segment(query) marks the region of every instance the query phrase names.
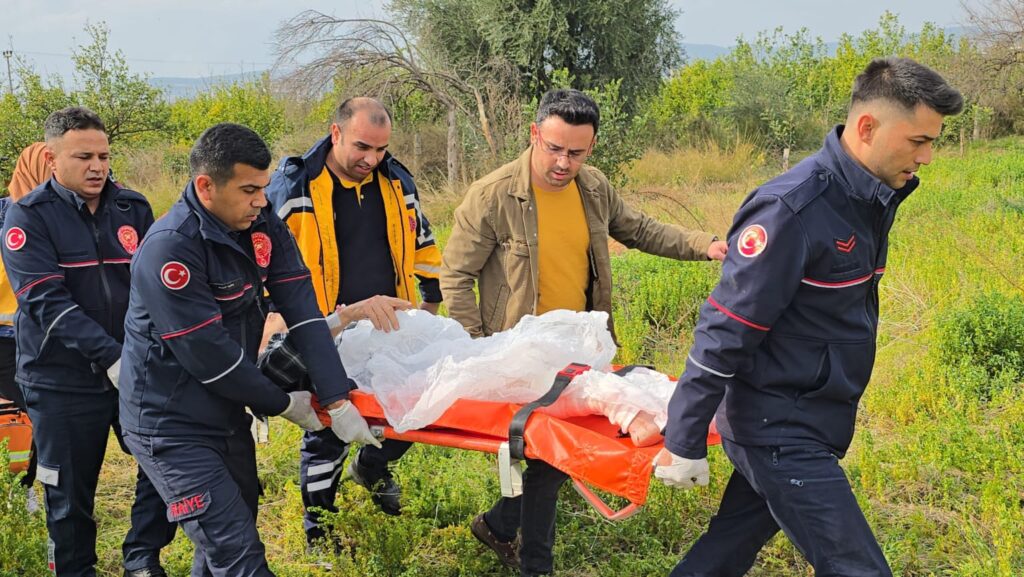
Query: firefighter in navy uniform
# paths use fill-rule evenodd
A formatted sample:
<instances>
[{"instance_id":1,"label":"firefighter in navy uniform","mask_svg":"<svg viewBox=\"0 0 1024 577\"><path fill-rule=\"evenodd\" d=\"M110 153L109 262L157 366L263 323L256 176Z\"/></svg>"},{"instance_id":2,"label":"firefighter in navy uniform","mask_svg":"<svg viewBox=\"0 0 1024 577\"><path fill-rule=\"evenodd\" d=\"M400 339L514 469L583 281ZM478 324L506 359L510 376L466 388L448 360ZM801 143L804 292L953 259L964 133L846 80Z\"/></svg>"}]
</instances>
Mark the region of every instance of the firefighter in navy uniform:
<instances>
[{"instance_id":1,"label":"firefighter in navy uniform","mask_svg":"<svg viewBox=\"0 0 1024 577\"><path fill-rule=\"evenodd\" d=\"M192 576L271 576L256 527L259 487L247 405L256 413L281 416L310 431L323 429L310 403L310 392L285 393L260 373L254 364L268 306L265 290L288 325L293 343L306 362L315 391L331 417L331 429L344 441L377 444L366 423L346 397L353 384L346 375L313 291L309 271L302 262L288 229L268 207L264 189L270 181L270 151L252 130L236 124L217 124L203 133L189 155L193 178L180 199L147 235L132 266L132 290L125 325L126 339L120 392L121 420L126 442L166 502L168 518L179 523L196 547Z\"/></svg>"},{"instance_id":2,"label":"firefighter in navy uniform","mask_svg":"<svg viewBox=\"0 0 1024 577\"><path fill-rule=\"evenodd\" d=\"M945 116L960 113L963 98L935 72L909 59L875 59L855 80L847 122L828 135L821 150L748 196L735 217L721 280L703 307L684 373L670 402L665 448L658 456L655 474L667 484L684 488L708 484L705 438L715 411L724 449L734 467L717 514L671 576L740 576L746 574L763 545L781 529L812 565L817 576L872 577L892 575L887 562L859 507L840 463L852 439L857 406L870 377L875 354L879 281L885 270L888 236L897 208L919 184L914 171L929 162Z\"/></svg>"},{"instance_id":3,"label":"firefighter in navy uniform","mask_svg":"<svg viewBox=\"0 0 1024 577\"><path fill-rule=\"evenodd\" d=\"M102 121L92 112L75 106L52 113L45 122L47 157L54 176L8 209L4 225L3 260L19 305L15 321L17 348L17 381L24 394L38 452L37 478L45 487L51 569L59 576L94 576L96 525L92 517L98 479L111 427L118 433L116 384L107 374L115 375L122 351L123 323L129 295L129 264L141 238L154 221L151 209L143 195L115 186L109 179L109 146ZM162 502L148 478L139 470L131 527L123 546L125 575L162 576L158 550L172 540L175 528L164 515Z\"/></svg>"}]
</instances>

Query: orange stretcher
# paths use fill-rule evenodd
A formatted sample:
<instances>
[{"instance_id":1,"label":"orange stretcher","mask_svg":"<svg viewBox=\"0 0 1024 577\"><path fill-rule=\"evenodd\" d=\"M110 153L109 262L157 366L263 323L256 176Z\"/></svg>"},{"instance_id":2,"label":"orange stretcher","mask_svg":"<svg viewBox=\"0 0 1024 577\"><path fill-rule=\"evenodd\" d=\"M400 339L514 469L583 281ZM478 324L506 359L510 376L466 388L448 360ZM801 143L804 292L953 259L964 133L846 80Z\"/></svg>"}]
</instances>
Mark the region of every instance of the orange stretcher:
<instances>
[{"instance_id":1,"label":"orange stretcher","mask_svg":"<svg viewBox=\"0 0 1024 577\"><path fill-rule=\"evenodd\" d=\"M637 447L601 414L560 419L541 412L531 412L526 418L522 433L523 455L527 458L543 460L567 474L580 494L607 519L612 521L624 519L638 512L646 502L654 457L664 445ZM430 427L398 433L388 424L384 412L373 395L353 390L350 399L377 434L385 438L497 454L503 495L512 497L521 493L521 468L514 447L510 446L510 426L524 406L517 404L459 399ZM593 491L591 487L625 498L630 503L619 510L614 510ZM720 444L720 438L713 422L707 444Z\"/></svg>"},{"instance_id":2,"label":"orange stretcher","mask_svg":"<svg viewBox=\"0 0 1024 577\"><path fill-rule=\"evenodd\" d=\"M9 456L9 468L12 473L17 474L27 470L30 462L32 438L32 425L26 413L17 408L12 401L0 398L0 441L6 439Z\"/></svg>"}]
</instances>

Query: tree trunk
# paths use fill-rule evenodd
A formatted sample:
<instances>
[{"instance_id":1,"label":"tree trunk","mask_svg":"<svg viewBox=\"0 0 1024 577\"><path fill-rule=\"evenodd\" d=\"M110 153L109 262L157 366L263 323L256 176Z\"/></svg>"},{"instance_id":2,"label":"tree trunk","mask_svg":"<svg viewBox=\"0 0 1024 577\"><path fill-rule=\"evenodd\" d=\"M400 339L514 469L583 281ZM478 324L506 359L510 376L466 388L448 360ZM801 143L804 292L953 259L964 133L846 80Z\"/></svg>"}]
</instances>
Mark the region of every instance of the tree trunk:
<instances>
[{"instance_id":1,"label":"tree trunk","mask_svg":"<svg viewBox=\"0 0 1024 577\"><path fill-rule=\"evenodd\" d=\"M486 108L479 90L474 90L474 94L477 106L479 121L483 135L488 144L491 154L492 159L497 157L497 147L491 131L488 118L486 112Z\"/></svg>"},{"instance_id":2,"label":"tree trunk","mask_svg":"<svg viewBox=\"0 0 1024 577\"><path fill-rule=\"evenodd\" d=\"M447 116L448 131L447 132L447 177L449 187L453 190L455 189L459 170L458 153L459 145L457 119L457 112L454 105L449 105Z\"/></svg>"},{"instance_id":3,"label":"tree trunk","mask_svg":"<svg viewBox=\"0 0 1024 577\"><path fill-rule=\"evenodd\" d=\"M413 148L413 166L414 174L420 174L421 170L422 140L421 134L418 130L414 135Z\"/></svg>"},{"instance_id":4,"label":"tree trunk","mask_svg":"<svg viewBox=\"0 0 1024 577\"><path fill-rule=\"evenodd\" d=\"M980 114L978 114L978 107L975 107L972 112L973 112L973 123L972 140L978 141L981 135L981 131Z\"/></svg>"}]
</instances>

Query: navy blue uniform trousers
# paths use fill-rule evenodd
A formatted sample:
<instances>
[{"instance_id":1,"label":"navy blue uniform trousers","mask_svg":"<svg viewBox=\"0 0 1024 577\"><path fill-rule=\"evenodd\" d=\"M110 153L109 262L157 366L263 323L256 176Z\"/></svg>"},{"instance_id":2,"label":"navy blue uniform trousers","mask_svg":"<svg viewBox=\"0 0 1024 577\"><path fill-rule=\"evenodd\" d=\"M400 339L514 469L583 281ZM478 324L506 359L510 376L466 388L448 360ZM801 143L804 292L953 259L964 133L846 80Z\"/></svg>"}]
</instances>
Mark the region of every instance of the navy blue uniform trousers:
<instances>
[{"instance_id":1,"label":"navy blue uniform trousers","mask_svg":"<svg viewBox=\"0 0 1024 577\"><path fill-rule=\"evenodd\" d=\"M202 435L154 437L125 432L125 441L167 505L168 517L178 522L195 547L191 577L272 577L256 527L260 489L256 466L255 445L248 427L241 427L231 436L206 436Z\"/></svg>"},{"instance_id":2,"label":"navy blue uniform trousers","mask_svg":"<svg viewBox=\"0 0 1024 577\"><path fill-rule=\"evenodd\" d=\"M740 445L723 438L723 447L735 468L726 488L718 513L712 518L708 529L671 573L669 577L742 577L752 566L760 549L781 529L812 565L817 577L891 577L892 573L874 536L862 513L837 457L820 444L774 447Z\"/></svg>"},{"instance_id":3,"label":"navy blue uniform trousers","mask_svg":"<svg viewBox=\"0 0 1024 577\"><path fill-rule=\"evenodd\" d=\"M121 440L118 419L117 390L112 390L99 394L82 394L23 388L38 456L37 478L45 488L47 529L53 548L52 559L57 577L95 577L96 554L96 526L93 516L96 490L111 427ZM131 511L131 527L123 544L124 565L129 571L159 566L159 551L173 539L175 526L167 520L164 505L150 481L140 469L137 477L136 498Z\"/></svg>"},{"instance_id":4,"label":"navy blue uniform trousers","mask_svg":"<svg viewBox=\"0 0 1024 577\"><path fill-rule=\"evenodd\" d=\"M349 451L348 444L342 442L329 427L317 432L305 432L300 449L300 473L301 495L304 507L304 528L308 542L325 537L325 532L320 523L321 511L336 513L335 501L343 465ZM380 449L373 446L364 446L359 452L359 465L369 471L369 482L374 483L387 473L388 464L401 458L413 444L408 441L384 440Z\"/></svg>"},{"instance_id":5,"label":"navy blue uniform trousers","mask_svg":"<svg viewBox=\"0 0 1024 577\"><path fill-rule=\"evenodd\" d=\"M503 497L484 515L486 523L497 538L503 541L512 541L518 532L522 537L519 553L521 573L525 576L549 574L553 571L553 549L555 538L558 491L568 479L567 475L544 461L528 459L524 475L522 495L512 498Z\"/></svg>"}]
</instances>

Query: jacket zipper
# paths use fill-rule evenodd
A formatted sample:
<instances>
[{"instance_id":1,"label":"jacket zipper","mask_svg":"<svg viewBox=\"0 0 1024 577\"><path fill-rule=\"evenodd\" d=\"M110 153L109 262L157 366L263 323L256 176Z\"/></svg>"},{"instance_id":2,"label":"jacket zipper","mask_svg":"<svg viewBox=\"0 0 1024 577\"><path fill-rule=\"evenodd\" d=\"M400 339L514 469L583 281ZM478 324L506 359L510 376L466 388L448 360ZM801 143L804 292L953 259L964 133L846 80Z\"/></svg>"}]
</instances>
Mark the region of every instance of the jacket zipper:
<instances>
[{"instance_id":1,"label":"jacket zipper","mask_svg":"<svg viewBox=\"0 0 1024 577\"><path fill-rule=\"evenodd\" d=\"M878 304L877 292L879 283L877 271L880 258L887 244L887 234L886 225L895 214L895 205L892 208L886 207L876 220L876 224L875 237L879 243L875 258L872 263L870 271L872 275L867 292L865 296L865 315L873 337L877 337L877 324L878 318L877 313L873 318L871 311L873 301L877 312L879 303Z\"/></svg>"},{"instance_id":2,"label":"jacket zipper","mask_svg":"<svg viewBox=\"0 0 1024 577\"><path fill-rule=\"evenodd\" d=\"M527 237L526 241L531 279L533 285L534 291L533 307L531 313L536 314L539 303L539 285L538 280L534 274L534 257L533 252L529 243L529 231L527 213L532 211L532 207L535 203L531 200L527 200L527 210L522 211L522 215L524 227L524 231ZM538 232L534 231L534 236L539 248L539 239L537 239Z\"/></svg>"},{"instance_id":3,"label":"jacket zipper","mask_svg":"<svg viewBox=\"0 0 1024 577\"><path fill-rule=\"evenodd\" d=\"M404 286L406 300L412 301L411 287L402 282L401 272L405 268L398 266L395 255L389 245L389 252L391 252L392 262L395 274L396 296L400 296L397 289ZM398 189L390 179L380 171L377 171L382 180L386 179L396 199L398 211L398 217L401 221L405 206L404 200L404 196L399 194ZM406 249L405 240L405 222L400 222L402 259L401 260L404 266ZM385 215L387 220L387 210L385 210Z\"/></svg>"},{"instance_id":4,"label":"jacket zipper","mask_svg":"<svg viewBox=\"0 0 1024 577\"><path fill-rule=\"evenodd\" d=\"M96 215L89 216L92 229L97 258L100 281L105 303L108 320L108 330L113 329L113 306L111 292L106 275L101 247L101 240Z\"/></svg>"}]
</instances>

